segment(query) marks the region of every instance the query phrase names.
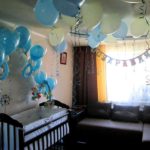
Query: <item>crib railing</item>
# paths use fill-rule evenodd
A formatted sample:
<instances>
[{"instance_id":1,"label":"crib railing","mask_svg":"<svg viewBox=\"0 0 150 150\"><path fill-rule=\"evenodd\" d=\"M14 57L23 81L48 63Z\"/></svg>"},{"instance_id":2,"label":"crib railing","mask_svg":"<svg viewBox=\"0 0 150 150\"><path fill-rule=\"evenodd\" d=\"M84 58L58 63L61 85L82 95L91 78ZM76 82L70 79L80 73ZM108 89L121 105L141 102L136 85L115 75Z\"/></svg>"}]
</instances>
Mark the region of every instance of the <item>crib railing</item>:
<instances>
[{"instance_id":1,"label":"crib railing","mask_svg":"<svg viewBox=\"0 0 150 150\"><path fill-rule=\"evenodd\" d=\"M8 116L8 115L1 113L0 116L0 150L23 150L23 128L22 124Z\"/></svg>"},{"instance_id":2,"label":"crib railing","mask_svg":"<svg viewBox=\"0 0 150 150\"><path fill-rule=\"evenodd\" d=\"M62 139L63 139L63 137L69 133L69 126L67 121L66 121L62 123L53 128L52 128L36 137L24 143L25 150L44 150L52 146L55 146L56 143Z\"/></svg>"},{"instance_id":3,"label":"crib railing","mask_svg":"<svg viewBox=\"0 0 150 150\"><path fill-rule=\"evenodd\" d=\"M18 121L13 119L9 116L5 114L1 113L0 116L0 150L45 150L52 146L53 146L64 137L68 134L69 134L69 127L68 120L67 120L64 115L61 119L65 119L63 122L59 123L59 118L56 119L51 122L46 123L40 127L35 129L32 131L24 133L23 129L23 125L19 122ZM27 141L25 141L25 136L30 136L30 134L35 134L35 131L39 133L41 128L42 133ZM51 127L52 125L53 124L54 127ZM55 124L57 125L54 126L54 123ZM66 116L67 118L67 113Z\"/></svg>"}]
</instances>

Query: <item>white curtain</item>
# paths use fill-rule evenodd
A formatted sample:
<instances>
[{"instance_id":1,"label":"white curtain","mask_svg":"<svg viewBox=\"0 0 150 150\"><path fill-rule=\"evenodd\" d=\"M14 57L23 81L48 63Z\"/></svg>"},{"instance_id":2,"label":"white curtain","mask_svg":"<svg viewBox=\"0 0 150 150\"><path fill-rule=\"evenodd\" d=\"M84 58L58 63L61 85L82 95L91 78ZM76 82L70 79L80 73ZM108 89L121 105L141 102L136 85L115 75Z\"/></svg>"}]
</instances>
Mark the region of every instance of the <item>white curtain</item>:
<instances>
[{"instance_id":1,"label":"white curtain","mask_svg":"<svg viewBox=\"0 0 150 150\"><path fill-rule=\"evenodd\" d=\"M107 97L109 102L118 103L139 104L143 105L146 104L150 104L150 56L147 60L144 56L142 56L143 62L139 63L139 58L135 59L136 64L132 66L130 61L127 61L127 67L123 66L123 60L117 67L116 65L112 63L112 64L107 63L106 66L106 77ZM117 54L121 59L134 58L137 54L137 56L146 50L145 47L138 47L137 45L138 53L137 50L133 51L133 46L131 50L131 44L129 48L128 46L128 51L121 53L118 54L116 50L116 55L111 49L107 54L112 56L117 57ZM133 55L133 52L137 52L136 53L136 55ZM121 57L119 56L124 55Z\"/></svg>"}]
</instances>

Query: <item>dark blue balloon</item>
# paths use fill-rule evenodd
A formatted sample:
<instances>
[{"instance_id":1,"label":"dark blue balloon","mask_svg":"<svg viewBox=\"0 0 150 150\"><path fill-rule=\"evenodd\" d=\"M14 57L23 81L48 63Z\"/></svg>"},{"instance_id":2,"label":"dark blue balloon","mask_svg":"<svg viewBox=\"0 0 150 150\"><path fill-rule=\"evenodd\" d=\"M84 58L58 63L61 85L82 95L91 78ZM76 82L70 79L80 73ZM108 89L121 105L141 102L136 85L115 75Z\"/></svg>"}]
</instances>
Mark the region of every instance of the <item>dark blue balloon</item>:
<instances>
[{"instance_id":1,"label":"dark blue balloon","mask_svg":"<svg viewBox=\"0 0 150 150\"><path fill-rule=\"evenodd\" d=\"M30 52L30 57L33 61L37 61L37 60L42 58L44 56L45 52L44 48L42 46L38 45L35 45L31 47Z\"/></svg>"},{"instance_id":2,"label":"dark blue balloon","mask_svg":"<svg viewBox=\"0 0 150 150\"><path fill-rule=\"evenodd\" d=\"M34 12L37 19L40 23L46 26L50 26L51 27L58 21L59 17L59 13L53 4L53 0L37 0L37 2L35 6Z\"/></svg>"},{"instance_id":3,"label":"dark blue balloon","mask_svg":"<svg viewBox=\"0 0 150 150\"><path fill-rule=\"evenodd\" d=\"M74 17L78 14L79 10L79 6L74 4L75 3L72 3L66 0L53 0L54 5L59 12L65 15L69 16Z\"/></svg>"},{"instance_id":4,"label":"dark blue balloon","mask_svg":"<svg viewBox=\"0 0 150 150\"><path fill-rule=\"evenodd\" d=\"M7 63L8 62L4 62L0 68L3 69L3 73L1 74L0 75L0 80L5 80L7 77L9 73L9 67Z\"/></svg>"},{"instance_id":5,"label":"dark blue balloon","mask_svg":"<svg viewBox=\"0 0 150 150\"><path fill-rule=\"evenodd\" d=\"M28 42L31 38L30 32L27 27L23 26L18 26L15 31L18 33L19 33L20 39L20 41L18 47L20 48L24 48Z\"/></svg>"}]
</instances>

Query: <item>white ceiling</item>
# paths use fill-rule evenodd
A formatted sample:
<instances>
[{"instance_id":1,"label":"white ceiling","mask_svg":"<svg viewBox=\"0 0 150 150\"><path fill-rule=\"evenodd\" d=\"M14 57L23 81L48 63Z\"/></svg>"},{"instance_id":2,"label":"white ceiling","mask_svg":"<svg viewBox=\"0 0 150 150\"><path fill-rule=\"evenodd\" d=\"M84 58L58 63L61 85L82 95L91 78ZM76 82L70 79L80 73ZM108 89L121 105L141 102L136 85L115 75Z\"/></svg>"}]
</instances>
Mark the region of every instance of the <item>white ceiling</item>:
<instances>
[{"instance_id":1,"label":"white ceiling","mask_svg":"<svg viewBox=\"0 0 150 150\"><path fill-rule=\"evenodd\" d=\"M22 24L27 26L35 33L40 34L44 36L47 36L51 29L40 24L36 19L34 15L33 9L35 5L36 1L37 0L0 0L0 24L8 24L12 26ZM136 16L138 11L136 7L138 5L122 2L124 0L95 0L96 1L102 5L103 9L103 13L106 14L116 13L120 14L122 18L129 18L132 16ZM61 24L63 28L68 28L68 32L70 27L68 26L64 23L58 23ZM85 3L92 3L93 0L86 0ZM149 14L149 12L146 13ZM146 0L148 1L150 0ZM60 21L61 22L61 18Z\"/></svg>"}]
</instances>

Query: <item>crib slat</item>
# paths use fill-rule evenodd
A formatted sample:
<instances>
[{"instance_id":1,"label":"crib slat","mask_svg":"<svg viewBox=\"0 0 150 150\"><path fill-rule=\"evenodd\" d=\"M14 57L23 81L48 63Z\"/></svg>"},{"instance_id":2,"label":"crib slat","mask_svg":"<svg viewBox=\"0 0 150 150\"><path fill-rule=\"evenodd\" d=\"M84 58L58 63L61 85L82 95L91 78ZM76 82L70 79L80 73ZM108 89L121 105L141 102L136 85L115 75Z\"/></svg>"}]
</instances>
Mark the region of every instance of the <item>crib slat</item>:
<instances>
[{"instance_id":1,"label":"crib slat","mask_svg":"<svg viewBox=\"0 0 150 150\"><path fill-rule=\"evenodd\" d=\"M10 132L9 128L9 124L7 124L7 138L8 150L10 150L10 143L9 136L10 138L10 134L9 130Z\"/></svg>"},{"instance_id":2,"label":"crib slat","mask_svg":"<svg viewBox=\"0 0 150 150\"><path fill-rule=\"evenodd\" d=\"M14 137L14 149L16 150L16 127L14 127L14 135L13 133Z\"/></svg>"},{"instance_id":3,"label":"crib slat","mask_svg":"<svg viewBox=\"0 0 150 150\"><path fill-rule=\"evenodd\" d=\"M1 126L1 135L2 139L1 140L1 146L2 144L1 148L2 146L2 150L4 149L4 134L3 133L4 123L2 121Z\"/></svg>"},{"instance_id":4,"label":"crib slat","mask_svg":"<svg viewBox=\"0 0 150 150\"><path fill-rule=\"evenodd\" d=\"M11 150L15 150L14 147L14 126L10 125L9 126L10 133L9 136L10 145L9 145Z\"/></svg>"}]
</instances>

